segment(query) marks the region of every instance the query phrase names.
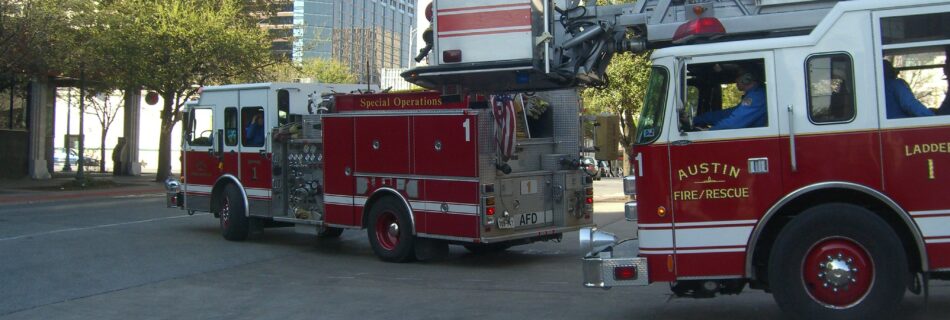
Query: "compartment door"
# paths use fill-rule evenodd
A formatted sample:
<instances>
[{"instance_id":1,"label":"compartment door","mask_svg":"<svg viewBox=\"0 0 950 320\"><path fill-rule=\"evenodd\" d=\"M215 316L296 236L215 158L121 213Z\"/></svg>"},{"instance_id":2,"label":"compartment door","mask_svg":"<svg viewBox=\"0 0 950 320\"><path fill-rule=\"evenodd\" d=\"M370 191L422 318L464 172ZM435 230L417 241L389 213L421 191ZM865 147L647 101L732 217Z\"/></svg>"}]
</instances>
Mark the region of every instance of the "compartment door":
<instances>
[{"instance_id":1,"label":"compartment door","mask_svg":"<svg viewBox=\"0 0 950 320\"><path fill-rule=\"evenodd\" d=\"M437 176L476 177L478 172L477 167L477 138L476 131L478 118L474 115L447 115L443 116L421 116L413 117L412 124L413 173L419 175Z\"/></svg>"},{"instance_id":2,"label":"compartment door","mask_svg":"<svg viewBox=\"0 0 950 320\"><path fill-rule=\"evenodd\" d=\"M361 117L355 119L355 140L354 144L355 158L355 171L359 174L369 175L378 174L410 174L409 117L405 116L380 116L378 117ZM329 128L324 132L330 132Z\"/></svg>"},{"instance_id":3,"label":"compartment door","mask_svg":"<svg viewBox=\"0 0 950 320\"><path fill-rule=\"evenodd\" d=\"M353 141L354 125L354 118L332 117L323 117L324 155L325 164L324 168L325 184L324 200L325 206L325 222L332 224L347 225L354 225L360 223L353 218L355 210L354 203L355 181L353 177L354 149Z\"/></svg>"}]
</instances>

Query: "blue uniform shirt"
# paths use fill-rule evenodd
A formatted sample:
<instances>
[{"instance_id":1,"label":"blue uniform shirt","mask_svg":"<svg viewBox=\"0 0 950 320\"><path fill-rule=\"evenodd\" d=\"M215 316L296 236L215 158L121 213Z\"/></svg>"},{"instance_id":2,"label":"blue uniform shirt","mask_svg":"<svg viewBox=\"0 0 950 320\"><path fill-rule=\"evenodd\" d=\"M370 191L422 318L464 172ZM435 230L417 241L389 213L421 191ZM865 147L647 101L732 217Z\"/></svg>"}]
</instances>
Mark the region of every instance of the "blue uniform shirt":
<instances>
[{"instance_id":1,"label":"blue uniform shirt","mask_svg":"<svg viewBox=\"0 0 950 320\"><path fill-rule=\"evenodd\" d=\"M945 96L945 98L943 102L938 110L937 114L940 115L950 115L950 92L948 92Z\"/></svg>"},{"instance_id":2,"label":"blue uniform shirt","mask_svg":"<svg viewBox=\"0 0 950 320\"><path fill-rule=\"evenodd\" d=\"M891 119L926 116L934 116L933 112L928 109L917 100L905 81L896 77L895 79L884 79L885 89L885 97L887 118Z\"/></svg>"},{"instance_id":3,"label":"blue uniform shirt","mask_svg":"<svg viewBox=\"0 0 950 320\"><path fill-rule=\"evenodd\" d=\"M756 127L762 127L766 125L767 115L765 89L761 86L757 86L748 90L743 96L739 104L732 108L711 112L705 113L694 118L694 124L698 126L708 125L712 125L711 130L734 129Z\"/></svg>"},{"instance_id":4,"label":"blue uniform shirt","mask_svg":"<svg viewBox=\"0 0 950 320\"><path fill-rule=\"evenodd\" d=\"M259 125L254 122L245 129L245 134L246 138L245 145L250 146L264 146L264 132L263 125Z\"/></svg>"}]
</instances>

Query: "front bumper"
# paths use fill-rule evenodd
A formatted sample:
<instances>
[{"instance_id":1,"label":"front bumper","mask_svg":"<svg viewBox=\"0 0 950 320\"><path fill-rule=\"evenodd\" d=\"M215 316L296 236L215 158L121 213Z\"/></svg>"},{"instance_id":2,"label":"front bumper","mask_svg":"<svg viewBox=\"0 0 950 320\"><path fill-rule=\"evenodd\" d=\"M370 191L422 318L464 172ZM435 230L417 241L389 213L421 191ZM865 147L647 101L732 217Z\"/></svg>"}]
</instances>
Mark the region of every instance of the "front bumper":
<instances>
[{"instance_id":1,"label":"front bumper","mask_svg":"<svg viewBox=\"0 0 950 320\"><path fill-rule=\"evenodd\" d=\"M585 287L594 288L609 288L617 286L644 286L649 285L647 258L639 257L639 245L638 240L632 239L627 241L615 242L600 251L590 252L582 259L583 279ZM582 240L582 247L585 242Z\"/></svg>"},{"instance_id":2,"label":"front bumper","mask_svg":"<svg viewBox=\"0 0 950 320\"><path fill-rule=\"evenodd\" d=\"M183 208L183 192L166 192L166 208Z\"/></svg>"}]
</instances>

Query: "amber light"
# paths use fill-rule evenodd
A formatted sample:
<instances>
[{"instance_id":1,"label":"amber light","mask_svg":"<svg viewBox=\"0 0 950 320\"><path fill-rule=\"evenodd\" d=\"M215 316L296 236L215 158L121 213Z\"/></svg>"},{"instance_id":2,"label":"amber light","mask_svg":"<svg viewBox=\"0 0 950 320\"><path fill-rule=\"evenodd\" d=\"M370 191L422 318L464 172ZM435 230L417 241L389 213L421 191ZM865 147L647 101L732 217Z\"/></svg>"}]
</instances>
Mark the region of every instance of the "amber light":
<instances>
[{"instance_id":1,"label":"amber light","mask_svg":"<svg viewBox=\"0 0 950 320\"><path fill-rule=\"evenodd\" d=\"M692 9L694 13L698 16L702 15L706 10L704 7L700 6L694 6Z\"/></svg>"},{"instance_id":2,"label":"amber light","mask_svg":"<svg viewBox=\"0 0 950 320\"><path fill-rule=\"evenodd\" d=\"M661 206L657 208L657 212L658 216L663 217L665 216L667 212L665 207Z\"/></svg>"},{"instance_id":3,"label":"amber light","mask_svg":"<svg viewBox=\"0 0 950 320\"><path fill-rule=\"evenodd\" d=\"M614 267L614 280L634 280L638 278L637 268L634 266L625 266L621 267Z\"/></svg>"}]
</instances>

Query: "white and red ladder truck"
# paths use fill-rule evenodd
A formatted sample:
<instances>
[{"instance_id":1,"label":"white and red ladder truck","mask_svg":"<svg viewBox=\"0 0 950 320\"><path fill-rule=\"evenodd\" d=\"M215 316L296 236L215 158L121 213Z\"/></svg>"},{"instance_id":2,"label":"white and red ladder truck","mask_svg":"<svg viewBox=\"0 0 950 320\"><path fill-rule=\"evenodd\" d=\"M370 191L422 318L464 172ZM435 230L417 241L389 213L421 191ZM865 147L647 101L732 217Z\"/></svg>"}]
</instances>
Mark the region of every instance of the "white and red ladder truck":
<instances>
[{"instance_id":1,"label":"white and red ladder truck","mask_svg":"<svg viewBox=\"0 0 950 320\"><path fill-rule=\"evenodd\" d=\"M502 250L514 245L561 239L563 233L592 226L593 197L591 173L580 170L579 98L574 90L472 97L433 92L330 94L358 90L358 85L263 83L204 87L198 100L187 105L183 134L182 181L169 181L167 205L191 212L211 212L218 218L224 239L241 241L260 228L294 226L296 231L337 238L344 229L365 229L373 250L382 260L400 262L445 253L448 244L462 245L474 252Z\"/></svg>"},{"instance_id":2,"label":"white and red ladder truck","mask_svg":"<svg viewBox=\"0 0 950 320\"><path fill-rule=\"evenodd\" d=\"M404 72L405 79L430 88L464 88L471 91L538 90L603 84L607 62L618 52L652 50L652 72L630 156L633 175L625 178L625 191L638 199L625 205L627 220L636 221L636 237L624 241L595 227L580 233L585 286L602 288L668 282L676 296L704 297L738 293L746 286L771 292L782 309L800 318L857 319L888 317L907 291L927 294L929 279L950 280L950 116L937 108L946 98L947 84L942 78L950 48L950 2L913 0L869 1L737 0L638 1L634 4L598 6L591 1L503 0L481 1L435 0L431 12L429 65ZM732 105L761 105L756 123L735 129L705 130L695 120L710 112L731 112ZM907 104L890 100L916 100L912 92L922 100L914 117L902 113ZM733 83L758 90L757 97L739 98ZM902 71L912 86L890 74ZM893 98L898 87L903 87L902 99Z\"/></svg>"}]
</instances>

